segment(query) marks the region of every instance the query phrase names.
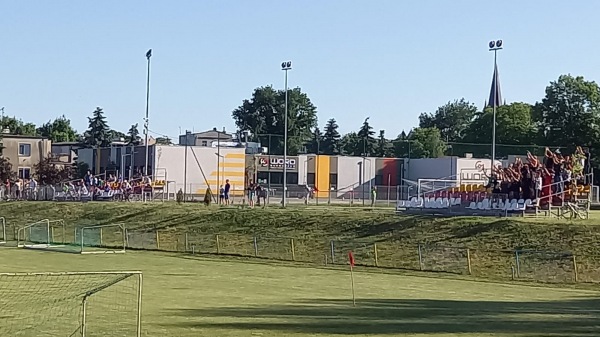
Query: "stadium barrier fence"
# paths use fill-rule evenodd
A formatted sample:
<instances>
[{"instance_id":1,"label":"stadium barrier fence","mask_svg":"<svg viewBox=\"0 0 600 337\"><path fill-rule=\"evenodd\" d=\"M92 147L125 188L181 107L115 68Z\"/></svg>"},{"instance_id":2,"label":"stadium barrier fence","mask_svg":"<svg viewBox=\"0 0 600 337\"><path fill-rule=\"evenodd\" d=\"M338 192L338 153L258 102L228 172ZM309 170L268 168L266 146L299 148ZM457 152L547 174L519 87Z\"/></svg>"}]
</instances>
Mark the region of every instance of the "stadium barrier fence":
<instances>
[{"instance_id":1,"label":"stadium barrier fence","mask_svg":"<svg viewBox=\"0 0 600 337\"><path fill-rule=\"evenodd\" d=\"M148 250L194 254L224 255L306 263L316 265L340 266L348 264L348 252L353 251L357 266L455 274L487 279L532 281L550 283L600 283L600 256L553 251L533 250L495 250L425 243L406 244L391 240L374 242L370 241L346 239L320 240L309 238L228 233L219 233L215 234L192 231L185 232L168 229L134 230L125 230L125 249ZM77 230L67 230L64 235L55 233L55 240L65 244L77 244L79 239ZM99 245L109 248L118 247L122 238L117 235L110 236L104 235ZM17 241L17 231L13 229L14 236L12 240Z\"/></svg>"}]
</instances>

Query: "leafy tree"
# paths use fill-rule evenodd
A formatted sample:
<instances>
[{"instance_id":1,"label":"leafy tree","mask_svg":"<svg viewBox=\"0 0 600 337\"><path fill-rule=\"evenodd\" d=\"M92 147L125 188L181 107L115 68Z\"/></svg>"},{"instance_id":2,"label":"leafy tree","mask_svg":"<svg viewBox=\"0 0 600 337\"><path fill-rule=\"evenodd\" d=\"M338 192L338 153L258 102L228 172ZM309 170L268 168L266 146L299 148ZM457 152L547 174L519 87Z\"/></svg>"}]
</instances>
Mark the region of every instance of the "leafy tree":
<instances>
[{"instance_id":1,"label":"leafy tree","mask_svg":"<svg viewBox=\"0 0 600 337\"><path fill-rule=\"evenodd\" d=\"M538 133L544 144L561 146L568 145L576 145L597 147L600 136L600 88L594 81L586 81L582 76L561 75L557 80L546 87L545 96L535 107L535 114L538 125Z\"/></svg>"},{"instance_id":2,"label":"leafy tree","mask_svg":"<svg viewBox=\"0 0 600 337\"><path fill-rule=\"evenodd\" d=\"M321 153L329 155L336 155L340 154L340 141L341 137L338 131L339 126L334 118L330 118L327 122L325 129L321 146Z\"/></svg>"},{"instance_id":3,"label":"leafy tree","mask_svg":"<svg viewBox=\"0 0 600 337\"><path fill-rule=\"evenodd\" d=\"M36 176L39 183L52 185L74 179L76 175L76 171L74 169L72 165L56 164L53 162L51 158L46 158L34 165L34 171Z\"/></svg>"},{"instance_id":4,"label":"leafy tree","mask_svg":"<svg viewBox=\"0 0 600 337\"><path fill-rule=\"evenodd\" d=\"M168 137L157 137L155 140L157 145L171 145L173 144L171 139Z\"/></svg>"},{"instance_id":5,"label":"leafy tree","mask_svg":"<svg viewBox=\"0 0 600 337\"><path fill-rule=\"evenodd\" d=\"M21 120L14 117L10 117L4 116L2 119L2 129L8 129L11 134L20 135L24 135L33 136L37 135L36 128L35 124L31 123L25 123Z\"/></svg>"},{"instance_id":6,"label":"leafy tree","mask_svg":"<svg viewBox=\"0 0 600 337\"><path fill-rule=\"evenodd\" d=\"M88 117L89 127L85 134L85 141L88 146L97 147L104 147L109 146L112 140L110 132L111 131L108 125L102 109L103 108L97 107L93 113L93 117Z\"/></svg>"},{"instance_id":7,"label":"leafy tree","mask_svg":"<svg viewBox=\"0 0 600 337\"><path fill-rule=\"evenodd\" d=\"M532 106L526 103L512 103L509 105L498 106L496 109L496 143L506 145L512 144L517 145L529 145L535 143L536 128L532 114ZM492 140L493 116L493 109L488 107L482 112L478 113L468 129L464 139L466 142L486 144L491 144ZM471 148L470 152L479 157L490 155L491 147L487 146L482 148ZM514 148L498 146L497 149L498 155L503 156L514 154Z\"/></svg>"},{"instance_id":8,"label":"leafy tree","mask_svg":"<svg viewBox=\"0 0 600 337\"><path fill-rule=\"evenodd\" d=\"M434 114L428 113L422 113L419 117L419 127L424 128L434 127L440 129L442 139L447 140L452 142L459 141L466 135L467 129L475 116L477 109L474 104L470 103L463 98L462 99L449 102L438 108Z\"/></svg>"},{"instance_id":9,"label":"leafy tree","mask_svg":"<svg viewBox=\"0 0 600 337\"><path fill-rule=\"evenodd\" d=\"M62 116L57 118L53 121L49 121L36 129L38 134L49 139L53 142L74 142L79 140L79 136L76 131L71 125L71 121L64 116Z\"/></svg>"},{"instance_id":10,"label":"leafy tree","mask_svg":"<svg viewBox=\"0 0 600 337\"><path fill-rule=\"evenodd\" d=\"M128 135L120 131L115 130L111 129L108 133L110 141L127 141L129 137L128 136Z\"/></svg>"},{"instance_id":11,"label":"leafy tree","mask_svg":"<svg viewBox=\"0 0 600 337\"><path fill-rule=\"evenodd\" d=\"M76 162L76 171L77 177L75 178L82 178L86 175L89 170L90 172L90 168L88 164L84 162Z\"/></svg>"},{"instance_id":12,"label":"leafy tree","mask_svg":"<svg viewBox=\"0 0 600 337\"><path fill-rule=\"evenodd\" d=\"M376 141L374 137L375 133L370 125L368 121L370 117L367 117L364 121L357 135L360 140L361 144L357 144L356 147L362 149L360 153L363 155L369 155L374 154Z\"/></svg>"},{"instance_id":13,"label":"leafy tree","mask_svg":"<svg viewBox=\"0 0 600 337\"><path fill-rule=\"evenodd\" d=\"M17 179L17 175L15 171L13 171L13 167L8 158L2 157L0 157L0 182L4 183L8 180L13 181Z\"/></svg>"},{"instance_id":14,"label":"leafy tree","mask_svg":"<svg viewBox=\"0 0 600 337\"><path fill-rule=\"evenodd\" d=\"M414 158L435 158L443 156L446 149L446 144L441 138L440 130L434 127L426 128L419 128L412 129L408 137L410 142L412 154L410 155Z\"/></svg>"},{"instance_id":15,"label":"leafy tree","mask_svg":"<svg viewBox=\"0 0 600 337\"><path fill-rule=\"evenodd\" d=\"M385 130L380 130L375 149L374 154L375 156L380 157L390 157L393 155L392 146L389 140L385 138Z\"/></svg>"},{"instance_id":16,"label":"leafy tree","mask_svg":"<svg viewBox=\"0 0 600 337\"><path fill-rule=\"evenodd\" d=\"M126 140L127 140L128 145L140 145L141 141L139 134L138 127L138 123L131 125L130 129L128 131Z\"/></svg>"},{"instance_id":17,"label":"leafy tree","mask_svg":"<svg viewBox=\"0 0 600 337\"><path fill-rule=\"evenodd\" d=\"M285 129L284 125L285 95L285 90L276 90L269 86L256 88L253 93L252 98L243 100L241 105L232 112L232 116L239 130L251 132L251 140L258 141L261 135L282 135L272 139L269 151L273 153L283 153L283 137ZM317 125L317 110L306 94L298 88L288 90L288 153L295 156L312 138L314 129Z\"/></svg>"}]
</instances>

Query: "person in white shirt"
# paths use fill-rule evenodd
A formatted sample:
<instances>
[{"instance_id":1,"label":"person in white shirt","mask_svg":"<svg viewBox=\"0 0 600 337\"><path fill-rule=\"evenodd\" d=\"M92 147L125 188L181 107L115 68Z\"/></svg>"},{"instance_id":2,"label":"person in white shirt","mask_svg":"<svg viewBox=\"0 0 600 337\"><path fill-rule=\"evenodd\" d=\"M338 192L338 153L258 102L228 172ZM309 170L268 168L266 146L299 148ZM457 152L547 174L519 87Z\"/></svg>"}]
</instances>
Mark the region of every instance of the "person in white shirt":
<instances>
[{"instance_id":1,"label":"person in white shirt","mask_svg":"<svg viewBox=\"0 0 600 337\"><path fill-rule=\"evenodd\" d=\"M541 172L537 172L536 175L535 179L535 183L536 199L540 197L541 196L543 180L542 181L542 176Z\"/></svg>"}]
</instances>

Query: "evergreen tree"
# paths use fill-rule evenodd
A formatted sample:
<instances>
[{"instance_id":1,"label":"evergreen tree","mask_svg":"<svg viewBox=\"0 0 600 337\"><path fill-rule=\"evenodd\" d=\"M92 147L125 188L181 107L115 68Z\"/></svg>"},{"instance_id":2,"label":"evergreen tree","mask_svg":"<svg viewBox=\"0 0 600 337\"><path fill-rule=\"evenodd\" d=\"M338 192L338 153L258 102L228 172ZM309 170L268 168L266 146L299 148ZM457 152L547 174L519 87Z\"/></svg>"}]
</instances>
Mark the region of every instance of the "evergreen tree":
<instances>
[{"instance_id":1,"label":"evergreen tree","mask_svg":"<svg viewBox=\"0 0 600 337\"><path fill-rule=\"evenodd\" d=\"M141 141L139 134L138 127L138 123L131 125L130 129L128 130L127 137L127 141L128 145L140 145Z\"/></svg>"},{"instance_id":2,"label":"evergreen tree","mask_svg":"<svg viewBox=\"0 0 600 337\"><path fill-rule=\"evenodd\" d=\"M85 134L85 143L89 146L97 147L95 146L104 147L109 146L112 140L110 137L110 129L106 121L102 108L98 107L93 113L92 117L88 117L89 127Z\"/></svg>"},{"instance_id":3,"label":"evergreen tree","mask_svg":"<svg viewBox=\"0 0 600 337\"><path fill-rule=\"evenodd\" d=\"M357 134L360 144L355 145L357 149L361 149L360 152L362 155L366 156L374 154L376 141L374 137L375 133L370 125L368 121L370 117L367 117L364 121L362 126Z\"/></svg>"},{"instance_id":4,"label":"evergreen tree","mask_svg":"<svg viewBox=\"0 0 600 337\"><path fill-rule=\"evenodd\" d=\"M308 153L317 154L321 153L321 144L323 139L323 135L318 127L316 127L313 133L313 136L311 140L307 145L307 151Z\"/></svg>"},{"instance_id":5,"label":"evergreen tree","mask_svg":"<svg viewBox=\"0 0 600 337\"><path fill-rule=\"evenodd\" d=\"M394 154L393 153L390 141L389 140L385 138L385 130L380 130L378 139L377 140L375 151L375 156L380 157L390 157Z\"/></svg>"},{"instance_id":6,"label":"evergreen tree","mask_svg":"<svg viewBox=\"0 0 600 337\"><path fill-rule=\"evenodd\" d=\"M332 118L327 121L325 128L325 132L323 136L321 147L321 153L329 155L336 155L340 154L341 147L340 143L341 137L338 131L338 127L339 127L334 118Z\"/></svg>"}]
</instances>

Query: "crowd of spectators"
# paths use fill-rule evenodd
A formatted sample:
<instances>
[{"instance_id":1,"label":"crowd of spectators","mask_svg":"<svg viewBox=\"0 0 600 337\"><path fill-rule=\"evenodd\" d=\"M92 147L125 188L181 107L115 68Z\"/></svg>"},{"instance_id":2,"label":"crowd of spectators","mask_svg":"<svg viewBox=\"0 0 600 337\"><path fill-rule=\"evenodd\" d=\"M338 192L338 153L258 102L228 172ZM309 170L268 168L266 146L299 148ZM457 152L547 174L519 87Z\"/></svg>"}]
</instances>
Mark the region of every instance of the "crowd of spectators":
<instances>
[{"instance_id":1,"label":"crowd of spectators","mask_svg":"<svg viewBox=\"0 0 600 337\"><path fill-rule=\"evenodd\" d=\"M589 185L591 182L586 174L589 170L589 153L578 146L573 154L563 156L559 149L553 152L546 147L543 162L528 152L526 163L518 158L506 167L498 166L493 168L487 187L489 193L507 195L509 199L525 199L535 200L539 198L541 203L569 201L564 199L573 199L584 185Z\"/></svg>"},{"instance_id":2,"label":"crowd of spectators","mask_svg":"<svg viewBox=\"0 0 600 337\"><path fill-rule=\"evenodd\" d=\"M155 187L162 187L166 183L163 181L152 181L151 177L135 174L130 180L110 174L93 175L89 170L82 179L73 180L50 186L39 186L38 182L33 178L29 179L18 179L14 181L7 181L0 186L0 197L4 200L82 200L86 199L93 200L100 200L105 199L129 201L133 195L141 195L145 192L151 193Z\"/></svg>"}]
</instances>

